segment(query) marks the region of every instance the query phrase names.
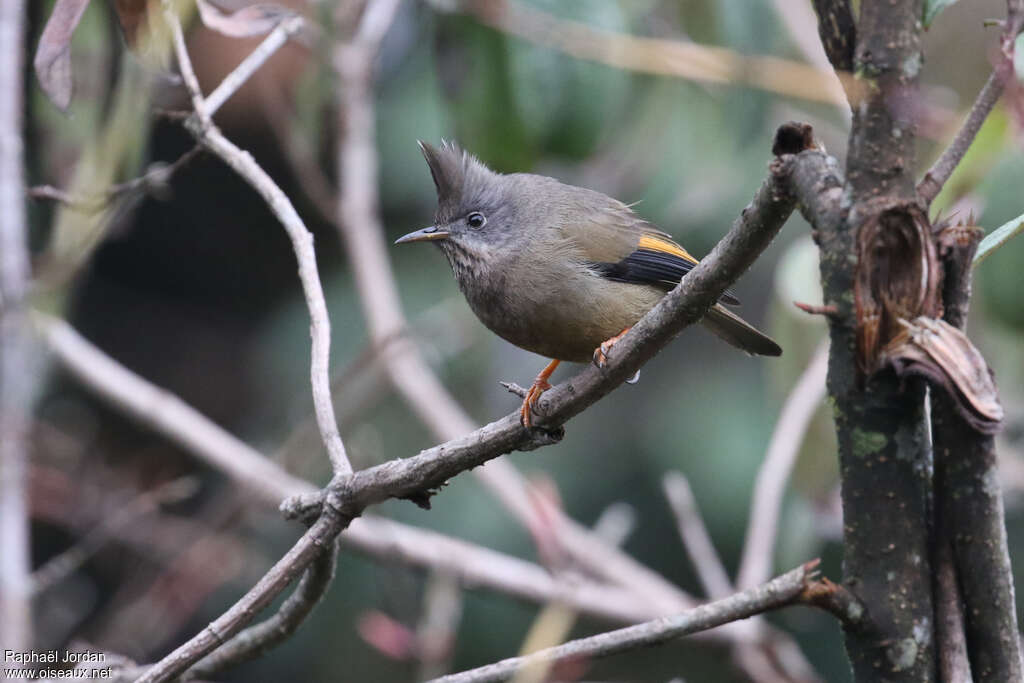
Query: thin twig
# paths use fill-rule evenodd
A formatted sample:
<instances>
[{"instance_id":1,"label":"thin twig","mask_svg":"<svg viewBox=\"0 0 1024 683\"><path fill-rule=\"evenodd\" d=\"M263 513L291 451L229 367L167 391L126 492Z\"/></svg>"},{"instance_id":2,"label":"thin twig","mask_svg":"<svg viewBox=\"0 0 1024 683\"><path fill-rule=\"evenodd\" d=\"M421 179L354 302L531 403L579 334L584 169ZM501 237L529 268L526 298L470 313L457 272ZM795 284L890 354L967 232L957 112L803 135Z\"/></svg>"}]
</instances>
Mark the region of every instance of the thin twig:
<instances>
[{"instance_id":1,"label":"thin twig","mask_svg":"<svg viewBox=\"0 0 1024 683\"><path fill-rule=\"evenodd\" d=\"M64 321L41 313L35 313L34 321L45 343L63 367L82 383L141 423L147 425L249 489L261 499L274 506L284 497L314 490L312 485L294 477L267 458L208 419L178 397L150 383L118 363L86 340Z\"/></svg>"},{"instance_id":2,"label":"thin twig","mask_svg":"<svg viewBox=\"0 0 1024 683\"><path fill-rule=\"evenodd\" d=\"M195 480L187 477L173 480L148 491L144 491L103 520L98 527L87 533L79 542L49 560L32 573L33 593L38 596L72 574L122 529L147 514L157 509L160 505L185 499L194 493L196 489Z\"/></svg>"},{"instance_id":3,"label":"thin twig","mask_svg":"<svg viewBox=\"0 0 1024 683\"><path fill-rule=\"evenodd\" d=\"M182 680L186 681L210 677L231 666L257 657L291 637L325 595L333 580L336 566L337 554L333 548L328 548L315 559L306 570L293 593L287 598L275 614L263 621L240 632L230 640L195 664L182 675Z\"/></svg>"},{"instance_id":4,"label":"thin twig","mask_svg":"<svg viewBox=\"0 0 1024 683\"><path fill-rule=\"evenodd\" d=\"M314 407L321 436L336 476L351 473L352 468L338 430L331 397L329 373L330 324L322 287L318 273L312 236L286 195L252 157L229 141L212 122L187 52L180 22L169 0L162 0L165 16L172 30L176 54L183 79L191 95L195 117L186 121L186 126L199 143L219 157L255 189L282 224L291 240L299 266L299 275L311 321L311 379Z\"/></svg>"},{"instance_id":5,"label":"thin twig","mask_svg":"<svg viewBox=\"0 0 1024 683\"><path fill-rule=\"evenodd\" d=\"M36 389L35 363L24 302L29 287L30 271L27 222L25 207L24 152L22 136L24 42L26 9L24 0L8 0L0 5L0 550L0 649L27 652L33 643L32 629L29 524L26 495L29 417Z\"/></svg>"},{"instance_id":6,"label":"thin twig","mask_svg":"<svg viewBox=\"0 0 1024 683\"><path fill-rule=\"evenodd\" d=\"M35 186L28 189L28 196L32 198L48 199L62 203L74 209L93 214L103 209L114 199L122 195L129 194L139 190L157 193L165 190L173 176L202 152L202 147L196 145L173 162L167 164L158 162L150 165L145 174L125 182L114 184L104 191L89 195L75 195L61 189L49 185Z\"/></svg>"},{"instance_id":7,"label":"thin twig","mask_svg":"<svg viewBox=\"0 0 1024 683\"><path fill-rule=\"evenodd\" d=\"M960 163L985 121L1004 91L1007 82L1014 72L1014 49L1015 39L1024 26L1024 8L1018 0L1007 0L1007 15L1000 41L1000 53L995 67L979 93L961 127L950 144L925 174L917 186L917 192L922 202L927 205L933 201Z\"/></svg>"},{"instance_id":8,"label":"thin twig","mask_svg":"<svg viewBox=\"0 0 1024 683\"><path fill-rule=\"evenodd\" d=\"M771 575L778 531L778 523L784 496L791 473L808 427L815 413L822 405L825 394L825 379L828 361L828 344L823 342L816 349L808 365L786 399L771 437L765 457L756 477L743 553L737 574L737 587L742 589L761 583Z\"/></svg>"},{"instance_id":9,"label":"thin twig","mask_svg":"<svg viewBox=\"0 0 1024 683\"><path fill-rule=\"evenodd\" d=\"M305 19L299 15L284 20L280 23L267 36L234 70L228 74L211 94L205 98L205 116L212 117L227 100L274 54L287 42L290 37L302 29L305 24Z\"/></svg>"},{"instance_id":10,"label":"thin twig","mask_svg":"<svg viewBox=\"0 0 1024 683\"><path fill-rule=\"evenodd\" d=\"M675 515L678 530L707 595L711 599L721 598L732 593L734 589L723 564L715 549L696 504L691 488L685 476L678 472L673 471L666 474L662 480L663 489Z\"/></svg>"},{"instance_id":11,"label":"thin twig","mask_svg":"<svg viewBox=\"0 0 1024 683\"><path fill-rule=\"evenodd\" d=\"M808 314L813 315L835 316L838 312L838 308L834 304L822 305L809 304L804 302L794 301L794 306Z\"/></svg>"},{"instance_id":12,"label":"thin twig","mask_svg":"<svg viewBox=\"0 0 1024 683\"><path fill-rule=\"evenodd\" d=\"M648 647L664 643L670 640L802 601L803 592L813 581L813 563L809 563L762 585L677 615L573 641L524 656L508 659L476 669L435 679L434 683L487 683L507 680L524 667L541 662L560 662L578 659L605 657L643 647Z\"/></svg>"},{"instance_id":13,"label":"thin twig","mask_svg":"<svg viewBox=\"0 0 1024 683\"><path fill-rule=\"evenodd\" d=\"M296 575L323 553L330 549L336 536L348 525L349 518L339 514L332 508L327 508L316 522L270 570L237 602L198 634L159 661L138 678L137 683L159 683L176 677L209 653L222 646L232 637L239 632L263 609L294 580Z\"/></svg>"}]
</instances>

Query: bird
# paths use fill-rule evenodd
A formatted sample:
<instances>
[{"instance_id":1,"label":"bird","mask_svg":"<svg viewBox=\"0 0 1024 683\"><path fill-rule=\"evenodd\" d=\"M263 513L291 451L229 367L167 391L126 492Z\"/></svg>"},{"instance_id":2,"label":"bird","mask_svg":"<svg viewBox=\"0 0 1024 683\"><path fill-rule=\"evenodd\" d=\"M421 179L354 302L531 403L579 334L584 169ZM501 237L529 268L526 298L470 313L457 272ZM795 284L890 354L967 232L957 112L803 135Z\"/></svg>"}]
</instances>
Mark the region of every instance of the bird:
<instances>
[{"instance_id":1,"label":"bird","mask_svg":"<svg viewBox=\"0 0 1024 683\"><path fill-rule=\"evenodd\" d=\"M395 244L432 242L442 250L471 309L485 326L508 342L551 360L527 390L519 412L523 427L532 427L534 409L541 394L551 387L549 378L561 362L592 363L603 368L616 342L699 262L668 234L638 215L632 207L602 193L531 173L497 173L452 141L437 146L418 141L434 182L438 201L433 225L399 237ZM780 345L722 305L738 305L733 292L726 292L701 320L704 326L727 343L752 355L780 356Z\"/></svg>"}]
</instances>

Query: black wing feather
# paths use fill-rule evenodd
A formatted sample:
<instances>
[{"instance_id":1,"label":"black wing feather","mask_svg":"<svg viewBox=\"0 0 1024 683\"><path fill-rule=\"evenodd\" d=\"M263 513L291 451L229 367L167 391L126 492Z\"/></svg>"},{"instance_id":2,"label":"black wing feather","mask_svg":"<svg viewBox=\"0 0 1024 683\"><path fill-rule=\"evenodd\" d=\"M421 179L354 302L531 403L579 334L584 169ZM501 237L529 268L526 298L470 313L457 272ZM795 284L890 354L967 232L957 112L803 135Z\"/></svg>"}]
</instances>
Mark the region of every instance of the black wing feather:
<instances>
[{"instance_id":1,"label":"black wing feather","mask_svg":"<svg viewBox=\"0 0 1024 683\"><path fill-rule=\"evenodd\" d=\"M642 248L635 251L625 258L615 263L601 262L589 264L593 269L604 278L619 282L654 285L669 291L675 287L685 274L692 270L695 264L671 253ZM739 302L731 291L726 291L721 298L722 303L738 306Z\"/></svg>"}]
</instances>

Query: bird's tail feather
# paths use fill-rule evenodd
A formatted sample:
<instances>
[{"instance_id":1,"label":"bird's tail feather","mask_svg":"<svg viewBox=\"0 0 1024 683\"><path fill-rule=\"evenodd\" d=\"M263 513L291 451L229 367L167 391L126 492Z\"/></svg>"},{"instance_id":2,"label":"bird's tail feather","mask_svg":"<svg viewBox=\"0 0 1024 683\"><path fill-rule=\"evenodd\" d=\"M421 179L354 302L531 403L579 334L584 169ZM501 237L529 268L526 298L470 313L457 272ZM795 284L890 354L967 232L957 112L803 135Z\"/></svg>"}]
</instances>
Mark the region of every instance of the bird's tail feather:
<instances>
[{"instance_id":1,"label":"bird's tail feather","mask_svg":"<svg viewBox=\"0 0 1024 683\"><path fill-rule=\"evenodd\" d=\"M731 345L753 355L780 356L782 352L781 348L776 342L736 315L725 308L720 304L716 304L701 321L707 329Z\"/></svg>"}]
</instances>

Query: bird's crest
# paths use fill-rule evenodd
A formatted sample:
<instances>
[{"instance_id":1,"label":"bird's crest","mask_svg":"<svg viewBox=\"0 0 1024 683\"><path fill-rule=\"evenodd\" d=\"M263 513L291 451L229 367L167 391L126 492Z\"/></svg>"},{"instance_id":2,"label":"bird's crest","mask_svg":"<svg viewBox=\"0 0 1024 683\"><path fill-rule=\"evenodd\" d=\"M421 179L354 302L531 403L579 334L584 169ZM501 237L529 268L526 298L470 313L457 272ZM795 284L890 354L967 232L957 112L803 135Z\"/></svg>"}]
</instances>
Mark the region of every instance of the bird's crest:
<instances>
[{"instance_id":1,"label":"bird's crest","mask_svg":"<svg viewBox=\"0 0 1024 683\"><path fill-rule=\"evenodd\" d=\"M442 140L441 145L437 147L423 141L417 142L430 169L437 192L439 203L458 203L467 192L487 179L492 173L485 165L460 147L455 142Z\"/></svg>"}]
</instances>

